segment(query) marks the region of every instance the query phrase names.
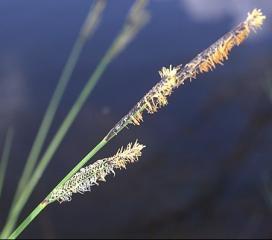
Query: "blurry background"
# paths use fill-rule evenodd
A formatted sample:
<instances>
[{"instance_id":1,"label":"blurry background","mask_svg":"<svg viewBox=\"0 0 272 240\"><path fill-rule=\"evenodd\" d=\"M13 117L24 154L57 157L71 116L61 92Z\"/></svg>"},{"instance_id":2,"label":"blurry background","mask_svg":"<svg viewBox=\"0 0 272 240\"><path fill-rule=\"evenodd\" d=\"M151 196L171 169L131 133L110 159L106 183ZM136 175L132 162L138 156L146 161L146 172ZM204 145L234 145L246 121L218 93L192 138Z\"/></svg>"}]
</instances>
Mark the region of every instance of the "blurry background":
<instances>
[{"instance_id":1,"label":"blurry background","mask_svg":"<svg viewBox=\"0 0 272 240\"><path fill-rule=\"evenodd\" d=\"M272 221L272 88L272 2L263 0L228 1L206 0L152 0L148 7L152 17L149 23L123 53L114 60L101 79L45 173L21 217L26 216L33 208L58 182L159 79L158 71L163 66L185 64L247 16L247 12L256 7L261 8L268 19L261 30L232 52L229 61L212 72L201 75L195 80L178 89L169 100L169 105L153 115L146 115L142 127L131 127L123 132L94 158L97 159L112 155L118 147L136 139L148 146L139 162L122 171L83 196L76 194L71 203L54 204L39 216L21 236L26 238L115 237L272 237L271 225ZM0 205L0 228L2 228L19 178L36 132L65 62L92 1L80 0L36 1L32 0L20 1L0 0L0 134L2 147L6 130L12 124L16 132L4 190ZM121 0L117 1L109 0L102 21L93 38L88 42L77 66L48 140L50 140L66 113L120 28L133 1Z\"/></svg>"}]
</instances>

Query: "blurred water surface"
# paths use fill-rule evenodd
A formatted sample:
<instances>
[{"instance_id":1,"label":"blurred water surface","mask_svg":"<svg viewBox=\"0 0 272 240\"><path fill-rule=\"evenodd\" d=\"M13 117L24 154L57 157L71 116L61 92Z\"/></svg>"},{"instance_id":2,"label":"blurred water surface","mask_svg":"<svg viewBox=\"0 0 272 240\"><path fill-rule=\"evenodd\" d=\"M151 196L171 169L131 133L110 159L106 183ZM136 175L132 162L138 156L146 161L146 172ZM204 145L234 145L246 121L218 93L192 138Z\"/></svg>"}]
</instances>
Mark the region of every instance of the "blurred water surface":
<instances>
[{"instance_id":1,"label":"blurred water surface","mask_svg":"<svg viewBox=\"0 0 272 240\"><path fill-rule=\"evenodd\" d=\"M141 127L133 127L123 132L106 147L96 158L108 156L114 153L118 147L136 139L147 145L140 162L121 172L83 196L76 195L70 203L52 205L24 232L23 237L36 238L105 237L109 236L122 237L272 237L272 166L271 162L272 118L271 88L272 80L272 31L272 2L263 0L259 1L171 0L153 0L148 7L152 16L151 21L123 53L114 60L93 92L46 172L23 213L24 217L40 201L77 161L95 145L107 132L159 79L158 70L163 66L184 64L243 19L253 7L261 8L268 18L262 30L232 52L229 61L212 72L204 74L194 81L186 84L171 96L168 106L154 115L147 115ZM21 1L0 0L0 132L3 140L8 125L14 125L17 131L3 196L0 202L0 226L2 226L25 160L44 112L70 50L92 1L82 0L37 1L31 0ZM79 92L119 30L132 1L117 1L109 0L99 29L88 43L78 64L47 142L53 135Z\"/></svg>"}]
</instances>

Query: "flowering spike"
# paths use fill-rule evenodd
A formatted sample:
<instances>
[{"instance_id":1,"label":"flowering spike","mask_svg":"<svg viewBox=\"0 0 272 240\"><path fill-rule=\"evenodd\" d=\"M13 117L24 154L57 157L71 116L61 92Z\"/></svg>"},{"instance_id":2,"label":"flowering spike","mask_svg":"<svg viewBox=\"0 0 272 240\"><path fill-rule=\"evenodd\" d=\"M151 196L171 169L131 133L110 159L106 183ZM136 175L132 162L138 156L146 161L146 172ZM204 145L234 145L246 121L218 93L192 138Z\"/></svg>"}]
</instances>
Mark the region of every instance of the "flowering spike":
<instances>
[{"instance_id":1,"label":"flowering spike","mask_svg":"<svg viewBox=\"0 0 272 240\"><path fill-rule=\"evenodd\" d=\"M82 169L62 185L54 189L52 193L46 198L45 202L51 203L55 201L59 201L61 203L65 201L72 201L72 193L78 193L83 194L84 192L91 191L91 187L95 185L99 185L99 182L106 182L106 176L112 173L115 175L114 169L126 169L126 165L129 163L132 163L138 160L138 159L142 154L142 149L146 146L140 144L136 141L133 145L130 142L124 150L122 146L114 156L100 160Z\"/></svg>"},{"instance_id":2,"label":"flowering spike","mask_svg":"<svg viewBox=\"0 0 272 240\"><path fill-rule=\"evenodd\" d=\"M120 132L125 127L129 124L139 125L143 120L143 112L154 113L158 111L158 109L168 104L167 96L170 96L173 90L183 84L187 79L191 80L196 78L198 74L208 72L214 69L218 64L223 65L224 60L227 60L230 52L234 46L239 46L250 34L251 30L255 31L261 27L266 17L262 13L260 9L255 9L249 13L246 20L227 33L208 48L196 56L196 57L183 67L179 66L175 67L170 66L169 68L163 67L159 72L161 79L132 109L129 113L120 120L111 130L105 138L106 141L108 141Z\"/></svg>"}]
</instances>

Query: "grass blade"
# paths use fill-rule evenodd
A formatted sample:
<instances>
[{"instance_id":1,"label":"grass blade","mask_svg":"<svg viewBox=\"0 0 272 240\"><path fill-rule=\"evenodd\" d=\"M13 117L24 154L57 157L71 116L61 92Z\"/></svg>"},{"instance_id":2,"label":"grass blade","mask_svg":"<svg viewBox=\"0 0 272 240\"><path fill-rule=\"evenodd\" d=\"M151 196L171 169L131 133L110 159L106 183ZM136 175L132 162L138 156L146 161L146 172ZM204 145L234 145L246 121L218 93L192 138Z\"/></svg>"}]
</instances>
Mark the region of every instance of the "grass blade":
<instances>
[{"instance_id":1,"label":"grass blade","mask_svg":"<svg viewBox=\"0 0 272 240\"><path fill-rule=\"evenodd\" d=\"M4 181L6 173L6 171L10 155L11 149L14 133L14 129L11 127L10 127L7 132L5 139L3 151L1 158L0 165L0 199L2 193Z\"/></svg>"},{"instance_id":2,"label":"grass blade","mask_svg":"<svg viewBox=\"0 0 272 240\"><path fill-rule=\"evenodd\" d=\"M73 72L78 61L80 55L87 40L97 27L101 17L102 12L105 6L105 1L97 1L96 5L91 7L89 13L76 41L73 47L69 57L65 65L59 81L53 94L35 139L29 155L24 168L23 173L18 186L15 196L15 201L16 201L20 193L27 182L30 178L34 168L36 164L41 151L45 140L47 136L62 98L64 94Z\"/></svg>"}]
</instances>

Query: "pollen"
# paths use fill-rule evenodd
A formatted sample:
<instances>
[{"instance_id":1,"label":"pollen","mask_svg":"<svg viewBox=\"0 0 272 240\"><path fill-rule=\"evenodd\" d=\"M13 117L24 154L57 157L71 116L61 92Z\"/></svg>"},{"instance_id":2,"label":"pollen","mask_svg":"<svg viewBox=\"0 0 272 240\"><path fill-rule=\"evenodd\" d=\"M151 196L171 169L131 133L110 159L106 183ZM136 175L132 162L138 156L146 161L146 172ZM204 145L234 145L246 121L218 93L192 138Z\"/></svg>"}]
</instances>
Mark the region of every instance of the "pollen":
<instances>
[{"instance_id":1,"label":"pollen","mask_svg":"<svg viewBox=\"0 0 272 240\"><path fill-rule=\"evenodd\" d=\"M255 31L263 25L263 23L266 18L267 17L263 15L261 10L259 9L254 9L252 12L248 13L248 18L247 16L246 22L248 23L249 27L253 29Z\"/></svg>"}]
</instances>

